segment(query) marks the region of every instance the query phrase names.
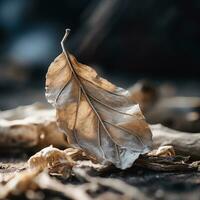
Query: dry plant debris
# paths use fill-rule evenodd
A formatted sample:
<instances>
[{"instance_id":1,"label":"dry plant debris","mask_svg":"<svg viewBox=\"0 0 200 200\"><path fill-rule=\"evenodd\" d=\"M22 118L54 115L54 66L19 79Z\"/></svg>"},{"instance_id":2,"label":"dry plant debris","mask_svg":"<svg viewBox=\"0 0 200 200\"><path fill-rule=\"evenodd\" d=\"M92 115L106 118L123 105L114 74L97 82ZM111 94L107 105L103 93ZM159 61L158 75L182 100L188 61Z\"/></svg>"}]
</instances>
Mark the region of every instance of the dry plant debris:
<instances>
[{"instance_id":1,"label":"dry plant debris","mask_svg":"<svg viewBox=\"0 0 200 200\"><path fill-rule=\"evenodd\" d=\"M165 157L171 157L176 155L173 146L167 145L169 146L160 146L159 148L152 151L147 154L149 156Z\"/></svg>"},{"instance_id":2,"label":"dry plant debris","mask_svg":"<svg viewBox=\"0 0 200 200\"><path fill-rule=\"evenodd\" d=\"M49 146L34 155L28 160L27 165L13 177L5 184L0 187L0 199L4 199L14 195L25 194L30 191L36 191L39 189L46 189L58 192L69 198L76 200L80 199L91 200L96 198L98 199L105 198L98 195L102 187L110 189L109 195L114 195L118 198L127 199L139 199L143 200L150 199L137 188L129 185L126 183L118 179L97 177L93 177L88 174L87 171L92 168L103 173L106 170L112 172L113 167L93 163L89 161L87 156L81 150L69 148L65 150L60 150L51 146ZM134 165L137 166L158 171L178 171L197 170L200 164L199 162L187 163L189 158L187 157L175 156L174 151L172 147L166 146L168 147L161 147L158 149L153 151L148 154L137 159ZM70 177L74 176L78 179L84 180L86 182L79 185L75 185L68 183L64 184L51 176L60 177L65 180ZM96 194L94 198L90 194Z\"/></svg>"},{"instance_id":3,"label":"dry plant debris","mask_svg":"<svg viewBox=\"0 0 200 200\"><path fill-rule=\"evenodd\" d=\"M145 154L150 150L152 143L151 132L140 110L139 105L132 102L128 91L118 87L98 76L95 70L88 66L80 63L65 49L65 40L69 33L66 29L66 33L61 43L63 52L55 60L50 66L46 78L46 95L47 99L56 109L58 126L65 131L68 139L68 143L75 147L83 149L88 154L96 158L99 162L104 163L112 162L116 167L123 169L130 167L140 154Z\"/></svg>"},{"instance_id":4,"label":"dry plant debris","mask_svg":"<svg viewBox=\"0 0 200 200\"><path fill-rule=\"evenodd\" d=\"M66 184L62 184L61 182L54 178L50 176L45 172L39 173L36 171L32 171L28 170L23 172L16 178L12 180L7 184L3 187L1 187L0 194L0 199L4 199L9 197L11 195L18 195L22 193L28 193L31 191L33 193L39 189L44 189L54 191L63 194L64 196L73 200L80 200L80 199L84 200L101 199L103 200L104 198L97 194L96 197L92 197L89 193L96 193L101 190L102 187L111 189L116 192L108 192L119 199L134 200L132 199L143 200L150 199L144 195L140 190L135 187L129 185L124 182L117 179L94 177L88 175L84 170L80 169L74 171L75 176L84 179L86 183L79 185Z\"/></svg>"},{"instance_id":5,"label":"dry plant debris","mask_svg":"<svg viewBox=\"0 0 200 200\"><path fill-rule=\"evenodd\" d=\"M49 146L32 156L28 161L28 165L25 170L23 170L13 177L4 185L0 186L0 199L4 199L12 195L19 195L31 190L34 191L40 189L46 189L57 192L61 193L65 196L74 200L83 199L88 200L93 199L88 192L96 193L102 187L106 187L116 191L117 193L112 193L115 194L120 193L120 197L127 199L134 199L137 195L138 199L147 199L144 194L140 192L137 188L131 186L122 181L115 179L95 177L92 177L87 174L84 167L92 167L97 170L102 170L106 166L101 166L92 163L88 164L83 161L83 166L80 165L81 160L86 158L83 152L79 150L75 149L67 149L62 151L56 148ZM76 186L78 185L67 184L65 185L48 175L59 176L66 179L73 175L73 176L84 179L86 183Z\"/></svg>"}]
</instances>

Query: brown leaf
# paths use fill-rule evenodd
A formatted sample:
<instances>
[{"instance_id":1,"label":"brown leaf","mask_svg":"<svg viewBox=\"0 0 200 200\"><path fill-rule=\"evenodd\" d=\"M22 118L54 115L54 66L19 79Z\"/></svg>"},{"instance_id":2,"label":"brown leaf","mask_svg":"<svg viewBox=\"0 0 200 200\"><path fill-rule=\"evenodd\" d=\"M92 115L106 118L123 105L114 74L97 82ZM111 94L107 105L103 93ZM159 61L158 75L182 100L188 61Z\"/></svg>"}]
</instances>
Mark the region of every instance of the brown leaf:
<instances>
[{"instance_id":1,"label":"brown leaf","mask_svg":"<svg viewBox=\"0 0 200 200\"><path fill-rule=\"evenodd\" d=\"M72 168L75 164L75 161L69 156L67 152L60 150L51 146L50 146L43 149L31 157L30 158L28 161L28 167L32 169L37 168L42 171L43 170L44 170L47 168L50 174L55 174L53 173L60 174L66 178L70 177ZM76 153L78 152L73 152Z\"/></svg>"},{"instance_id":2,"label":"brown leaf","mask_svg":"<svg viewBox=\"0 0 200 200\"><path fill-rule=\"evenodd\" d=\"M155 149L149 152L147 155L150 156L167 157L171 157L176 155L175 151L173 146L169 145L164 145L166 146L161 146L157 149Z\"/></svg>"},{"instance_id":3,"label":"brown leaf","mask_svg":"<svg viewBox=\"0 0 200 200\"><path fill-rule=\"evenodd\" d=\"M46 94L47 100L57 109L57 121L59 126L67 135L69 144L82 149L90 155L96 158L99 162L103 163L112 162L116 167L124 169L131 166L133 162L137 159L140 154L147 153L152 143L152 139L151 132L140 110L139 105L133 104L129 97L128 91L118 87L97 75L96 71L88 66L78 63L76 59L65 50L64 42L69 32L68 29L61 43L63 51L50 66L47 73L46 82Z\"/></svg>"}]
</instances>

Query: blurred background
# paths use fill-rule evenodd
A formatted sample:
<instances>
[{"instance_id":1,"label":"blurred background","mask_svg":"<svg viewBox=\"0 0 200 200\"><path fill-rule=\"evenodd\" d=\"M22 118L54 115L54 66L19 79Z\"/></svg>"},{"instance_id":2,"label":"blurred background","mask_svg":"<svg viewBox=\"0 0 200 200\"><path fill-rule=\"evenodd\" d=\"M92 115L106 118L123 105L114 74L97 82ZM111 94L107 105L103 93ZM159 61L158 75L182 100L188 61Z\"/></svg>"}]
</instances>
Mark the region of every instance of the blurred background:
<instances>
[{"instance_id":1,"label":"blurred background","mask_svg":"<svg viewBox=\"0 0 200 200\"><path fill-rule=\"evenodd\" d=\"M77 1L71 0L59 0L55 1L43 0L0 0L0 110L13 108L19 105L24 105L39 101L45 102L44 92L45 74L49 65L61 51L60 42L64 34L66 28L70 28L71 32L67 43L69 51L75 55L80 62L93 66L101 75L120 86L127 88L140 79L148 79L158 86L164 83L174 84L177 90L177 94L187 96L199 96L200 84L199 75L200 55L200 0L167 0L163 1L157 0L84 0Z\"/></svg>"}]
</instances>

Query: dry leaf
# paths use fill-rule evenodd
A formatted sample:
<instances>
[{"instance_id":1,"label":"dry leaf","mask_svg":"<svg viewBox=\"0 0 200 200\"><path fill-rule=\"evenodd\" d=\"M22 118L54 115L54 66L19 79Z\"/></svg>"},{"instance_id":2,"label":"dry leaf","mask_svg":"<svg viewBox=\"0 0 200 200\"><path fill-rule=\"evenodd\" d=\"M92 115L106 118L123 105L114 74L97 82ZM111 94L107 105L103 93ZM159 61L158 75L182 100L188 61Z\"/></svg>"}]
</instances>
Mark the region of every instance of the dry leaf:
<instances>
[{"instance_id":1,"label":"dry leaf","mask_svg":"<svg viewBox=\"0 0 200 200\"><path fill-rule=\"evenodd\" d=\"M63 177L67 178L71 176L71 170L74 165L75 165L75 161L64 151L58 149L51 146L50 146L43 149L34 155L28 160L28 164L29 168L33 169L37 168L42 171L46 169L48 169L49 173L52 174L62 175Z\"/></svg>"},{"instance_id":2,"label":"dry leaf","mask_svg":"<svg viewBox=\"0 0 200 200\"><path fill-rule=\"evenodd\" d=\"M175 151L173 146L169 145L165 145L167 146L161 146L157 149L155 149L149 152L147 155L150 156L167 157L171 157L176 155Z\"/></svg>"},{"instance_id":3,"label":"dry leaf","mask_svg":"<svg viewBox=\"0 0 200 200\"><path fill-rule=\"evenodd\" d=\"M84 154L84 152L78 149L69 148L64 150L61 150L52 146L50 146L43 149L32 156L29 159L27 163L28 168L33 169L37 169L41 171L47 170L49 174L54 175L61 176L65 178L69 178L71 176L71 172L73 167L85 168L89 168L94 169L97 171L102 171L107 170L109 166L94 163L90 160Z\"/></svg>"},{"instance_id":4,"label":"dry leaf","mask_svg":"<svg viewBox=\"0 0 200 200\"><path fill-rule=\"evenodd\" d=\"M65 50L64 43L69 31L67 30L62 42L63 53L58 56L49 68L46 79L46 94L47 100L57 109L57 121L59 126L67 135L69 144L82 149L102 163L112 162L116 167L124 169L130 167L140 154L148 153L152 143L152 139L151 132L140 110L139 105L133 104L129 97L130 97L128 91L118 87L97 75L96 71L88 66L78 63L76 59Z\"/></svg>"}]
</instances>

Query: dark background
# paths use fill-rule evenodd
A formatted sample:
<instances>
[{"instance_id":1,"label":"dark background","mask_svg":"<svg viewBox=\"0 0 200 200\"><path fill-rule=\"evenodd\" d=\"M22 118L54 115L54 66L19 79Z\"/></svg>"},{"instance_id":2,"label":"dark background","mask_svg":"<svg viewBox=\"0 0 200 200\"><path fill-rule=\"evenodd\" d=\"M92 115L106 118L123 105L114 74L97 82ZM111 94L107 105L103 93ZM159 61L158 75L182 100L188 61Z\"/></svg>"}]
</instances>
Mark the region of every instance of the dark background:
<instances>
[{"instance_id":1,"label":"dark background","mask_svg":"<svg viewBox=\"0 0 200 200\"><path fill-rule=\"evenodd\" d=\"M50 63L61 51L60 42L64 34L66 28L71 28L71 33L67 43L69 51L75 55L79 61L93 66L102 75L120 86L127 87L135 83L137 80L146 78L151 80L158 85L166 81L176 85L178 88L178 94L187 96L192 95L199 96L199 89L200 83L199 79L200 51L200 0L167 0L163 1L157 0L61 0L54 1L46 0L0 0L0 109L6 109L21 105L32 103L36 101L41 101L45 102L44 91L45 74Z\"/></svg>"}]
</instances>

